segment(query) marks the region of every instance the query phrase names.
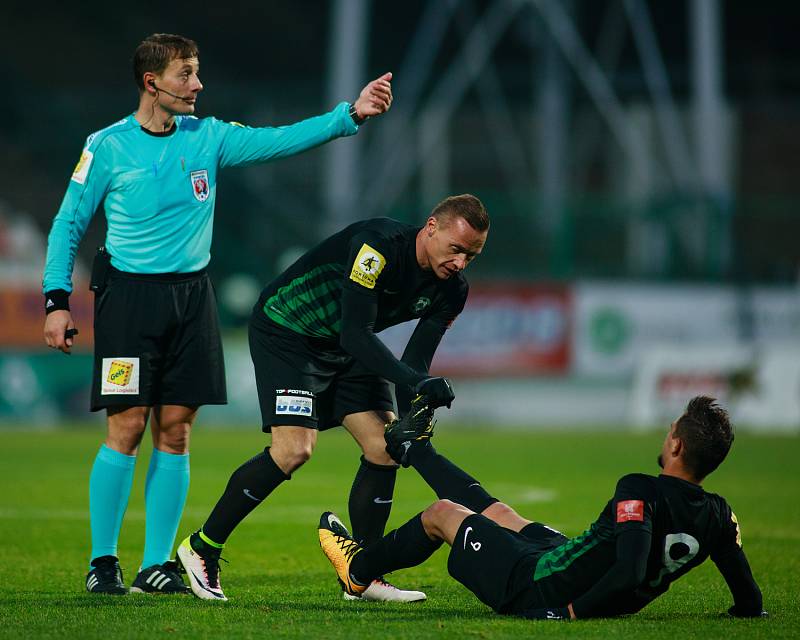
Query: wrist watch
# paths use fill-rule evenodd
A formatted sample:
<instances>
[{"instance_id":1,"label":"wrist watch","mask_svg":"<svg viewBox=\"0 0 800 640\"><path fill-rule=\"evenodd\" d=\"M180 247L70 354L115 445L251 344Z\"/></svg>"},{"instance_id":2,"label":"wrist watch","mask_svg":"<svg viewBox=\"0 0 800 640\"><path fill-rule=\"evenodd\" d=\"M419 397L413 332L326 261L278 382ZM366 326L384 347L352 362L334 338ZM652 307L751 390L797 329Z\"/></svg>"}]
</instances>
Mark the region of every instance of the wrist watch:
<instances>
[{"instance_id":1,"label":"wrist watch","mask_svg":"<svg viewBox=\"0 0 800 640\"><path fill-rule=\"evenodd\" d=\"M354 103L351 103L349 107L349 115L355 124L359 126L365 122L368 118L363 118L359 116L356 108Z\"/></svg>"}]
</instances>

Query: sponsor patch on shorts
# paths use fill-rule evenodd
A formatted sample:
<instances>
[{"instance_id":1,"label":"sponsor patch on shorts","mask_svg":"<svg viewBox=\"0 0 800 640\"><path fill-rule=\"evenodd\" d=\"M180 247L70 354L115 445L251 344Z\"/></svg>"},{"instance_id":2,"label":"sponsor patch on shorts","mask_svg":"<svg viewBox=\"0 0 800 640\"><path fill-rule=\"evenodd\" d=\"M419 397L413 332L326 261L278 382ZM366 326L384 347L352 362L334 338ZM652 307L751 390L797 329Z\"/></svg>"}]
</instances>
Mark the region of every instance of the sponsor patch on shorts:
<instances>
[{"instance_id":1,"label":"sponsor patch on shorts","mask_svg":"<svg viewBox=\"0 0 800 640\"><path fill-rule=\"evenodd\" d=\"M359 284L369 289L373 289L379 276L386 264L386 260L383 255L366 243L362 246L351 268L350 279Z\"/></svg>"},{"instance_id":2,"label":"sponsor patch on shorts","mask_svg":"<svg viewBox=\"0 0 800 640\"><path fill-rule=\"evenodd\" d=\"M631 521L635 521L644 522L644 501L640 500L625 500L617 502L617 511L616 522L619 523Z\"/></svg>"},{"instance_id":3,"label":"sponsor patch on shorts","mask_svg":"<svg viewBox=\"0 0 800 640\"><path fill-rule=\"evenodd\" d=\"M306 416L311 417L313 414L313 397L304 397L293 395L276 395L275 415L285 415Z\"/></svg>"},{"instance_id":4,"label":"sponsor patch on shorts","mask_svg":"<svg viewBox=\"0 0 800 640\"><path fill-rule=\"evenodd\" d=\"M118 357L114 358L103 358L101 376L102 383L101 390L101 395L113 395L117 394L132 395L139 394L140 367L138 357Z\"/></svg>"}]
</instances>

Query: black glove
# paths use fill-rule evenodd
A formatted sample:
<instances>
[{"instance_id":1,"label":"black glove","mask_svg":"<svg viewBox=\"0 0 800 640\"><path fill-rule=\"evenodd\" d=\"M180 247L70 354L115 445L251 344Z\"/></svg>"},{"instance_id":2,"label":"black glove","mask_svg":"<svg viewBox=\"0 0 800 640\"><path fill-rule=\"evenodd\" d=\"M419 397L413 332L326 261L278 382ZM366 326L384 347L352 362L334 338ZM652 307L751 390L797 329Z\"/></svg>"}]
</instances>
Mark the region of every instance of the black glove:
<instances>
[{"instance_id":1,"label":"black glove","mask_svg":"<svg viewBox=\"0 0 800 640\"><path fill-rule=\"evenodd\" d=\"M527 619L546 620L570 620L571 616L568 607L557 607L555 608L538 608L525 610L519 615Z\"/></svg>"},{"instance_id":2,"label":"black glove","mask_svg":"<svg viewBox=\"0 0 800 640\"><path fill-rule=\"evenodd\" d=\"M411 403L410 411L399 420L397 419L385 425L384 435L386 443L386 451L393 460L404 467L408 467L410 463L408 456L409 449L416 442L428 442L433 435L434 421L434 410L427 405L423 396L417 396Z\"/></svg>"},{"instance_id":3,"label":"black glove","mask_svg":"<svg viewBox=\"0 0 800 640\"><path fill-rule=\"evenodd\" d=\"M423 396L427 405L432 409L444 406L450 408L451 404L455 397L450 380L444 377L429 377L424 379L415 386L414 391L416 396Z\"/></svg>"}]
</instances>

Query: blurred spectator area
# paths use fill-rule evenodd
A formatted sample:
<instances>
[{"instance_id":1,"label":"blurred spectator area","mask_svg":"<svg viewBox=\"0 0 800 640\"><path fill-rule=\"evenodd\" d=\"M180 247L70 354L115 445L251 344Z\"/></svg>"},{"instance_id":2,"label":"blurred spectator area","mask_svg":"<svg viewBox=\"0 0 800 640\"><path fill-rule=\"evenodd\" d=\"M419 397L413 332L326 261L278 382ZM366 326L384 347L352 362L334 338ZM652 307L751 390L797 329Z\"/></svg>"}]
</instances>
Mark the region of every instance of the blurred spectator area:
<instances>
[{"instance_id":1,"label":"blurred spectator area","mask_svg":"<svg viewBox=\"0 0 800 640\"><path fill-rule=\"evenodd\" d=\"M41 292L41 278L45 255L45 237L31 216L11 209L6 202L0 200L0 320L0 349L40 349L44 346L43 327L44 299ZM88 271L79 259L74 270L75 291L71 297L71 309L73 317L80 331L80 343L83 348L90 348L92 343L92 297L88 289Z\"/></svg>"},{"instance_id":2,"label":"blurred spectator area","mask_svg":"<svg viewBox=\"0 0 800 640\"><path fill-rule=\"evenodd\" d=\"M336 226L365 216L384 215L420 222L440 197L469 190L486 200L494 223L486 251L471 269L473 279L569 281L584 278L732 283L789 283L798 280L800 187L795 176L800 147L800 54L792 27L800 13L797 3L712 3L718 10L719 134L721 190L709 191L696 183L699 138L692 123L696 97L692 32L697 2L598 2L422 1L391 3L363 0L255 5L237 0L189 12L176 5L160 6L158 12L115 9L96 0L78 4L40 2L36 19L23 4L7 7L0 28L0 79L5 87L0 116L0 195L5 203L5 223L35 228L39 244L22 258L35 271L42 263L42 245L86 136L136 108L136 94L129 66L131 53L140 38L154 31L179 31L199 41L204 89L197 112L254 125L289 123L331 107L339 99L353 99L356 89L339 91L333 76L337 45L347 36L336 29L341 7L360 6L366 17L357 62L359 83L390 69L395 72L395 108L381 121L367 123L356 138L267 166L227 170L220 179L211 272L223 295L223 321L237 324L248 307L241 301ZM635 163L625 151L583 75L554 34L553 7L597 65L641 154ZM331 199L331 157L344 147L352 150L354 164L343 213ZM670 133L663 126L664 106L672 110L689 161L675 166ZM78 252L86 265L105 232L102 214L96 216ZM659 68L670 100L654 98ZM409 171L393 171L388 161L411 157ZM34 287L40 275L24 278ZM652 48L642 47L649 32Z\"/></svg>"},{"instance_id":3,"label":"blurred spectator area","mask_svg":"<svg viewBox=\"0 0 800 640\"><path fill-rule=\"evenodd\" d=\"M760 3L713 0L462 0L251 2L114 6L96 0L70 4L45 0L33 8L20 2L4 6L0 36L0 419L48 421L85 417L90 382L92 305L85 270L106 232L102 212L95 216L79 249L71 308L81 332L70 359L43 348L41 278L47 234L87 135L134 111L138 102L129 62L137 42L152 32L179 32L199 42L203 90L196 113L255 126L289 124L355 98L362 84L388 70L394 72L395 103L388 115L363 127L357 136L281 162L220 173L211 268L223 318L231 405L203 412L215 422L258 421L254 382L242 328L261 287L317 241L352 220L384 215L420 224L437 201L453 193L473 192L485 201L493 221L487 247L470 269L472 294L467 308L444 340L434 366L457 377L456 419L625 424L664 418L692 392L709 392L731 402L737 418L800 428L796 345L800 342L800 179L800 49L797 44L800 4L788 0ZM409 326L383 336L394 349L402 349ZM700 346L710 350L697 370L692 361Z\"/></svg>"}]
</instances>

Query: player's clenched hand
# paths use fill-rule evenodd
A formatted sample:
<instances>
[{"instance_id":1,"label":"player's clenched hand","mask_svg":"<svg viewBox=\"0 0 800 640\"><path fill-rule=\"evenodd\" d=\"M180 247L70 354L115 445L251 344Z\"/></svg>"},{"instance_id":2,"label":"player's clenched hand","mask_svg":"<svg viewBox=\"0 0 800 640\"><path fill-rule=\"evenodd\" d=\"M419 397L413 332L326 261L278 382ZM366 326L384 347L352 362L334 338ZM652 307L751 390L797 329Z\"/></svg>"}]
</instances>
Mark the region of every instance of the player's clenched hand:
<instances>
[{"instance_id":1,"label":"player's clenched hand","mask_svg":"<svg viewBox=\"0 0 800 640\"><path fill-rule=\"evenodd\" d=\"M74 329L75 326L71 314L68 310L58 310L50 312L46 317L44 332L45 341L48 346L69 354L73 343L73 338L66 336L68 330Z\"/></svg>"},{"instance_id":2,"label":"player's clenched hand","mask_svg":"<svg viewBox=\"0 0 800 640\"><path fill-rule=\"evenodd\" d=\"M450 380L444 377L430 377L424 379L415 386L415 393L419 396L423 396L426 402L431 409L435 409L442 406L450 407L455 397Z\"/></svg>"},{"instance_id":3,"label":"player's clenched hand","mask_svg":"<svg viewBox=\"0 0 800 640\"><path fill-rule=\"evenodd\" d=\"M358 98L354 104L357 114L360 118L364 119L385 113L390 107L393 99L391 85L392 73L388 72L367 84L362 90Z\"/></svg>"}]
</instances>

